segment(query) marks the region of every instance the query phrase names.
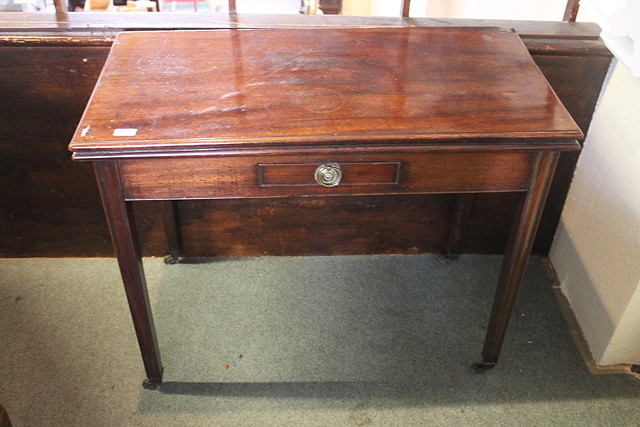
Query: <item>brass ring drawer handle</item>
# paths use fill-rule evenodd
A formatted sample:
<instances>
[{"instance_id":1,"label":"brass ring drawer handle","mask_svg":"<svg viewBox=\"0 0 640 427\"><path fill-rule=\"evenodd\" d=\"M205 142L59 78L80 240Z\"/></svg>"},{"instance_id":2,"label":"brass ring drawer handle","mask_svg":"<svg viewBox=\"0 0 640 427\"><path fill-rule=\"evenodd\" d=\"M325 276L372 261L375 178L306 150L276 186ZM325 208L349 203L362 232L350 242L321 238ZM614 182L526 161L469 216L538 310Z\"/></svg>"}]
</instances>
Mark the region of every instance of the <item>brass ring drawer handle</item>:
<instances>
[{"instance_id":1,"label":"brass ring drawer handle","mask_svg":"<svg viewBox=\"0 0 640 427\"><path fill-rule=\"evenodd\" d=\"M341 182L342 176L342 171L339 164L333 163L329 163L318 166L315 172L315 179L317 183L323 186L328 187L332 187L336 186Z\"/></svg>"}]
</instances>

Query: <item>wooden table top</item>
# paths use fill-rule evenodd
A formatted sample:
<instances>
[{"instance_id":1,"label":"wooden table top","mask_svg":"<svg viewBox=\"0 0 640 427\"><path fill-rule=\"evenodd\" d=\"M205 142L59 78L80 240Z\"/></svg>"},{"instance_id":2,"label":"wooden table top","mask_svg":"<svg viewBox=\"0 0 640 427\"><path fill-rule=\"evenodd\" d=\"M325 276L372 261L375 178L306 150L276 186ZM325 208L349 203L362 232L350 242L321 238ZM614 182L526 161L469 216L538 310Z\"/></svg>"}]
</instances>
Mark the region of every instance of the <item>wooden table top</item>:
<instances>
[{"instance_id":1,"label":"wooden table top","mask_svg":"<svg viewBox=\"0 0 640 427\"><path fill-rule=\"evenodd\" d=\"M582 138L582 133L555 95L516 33L495 28L371 28L367 29L296 29L133 32L119 34L69 148L79 157L97 152L167 151L243 147L276 147L294 145L397 143L505 140L547 142Z\"/></svg>"}]
</instances>

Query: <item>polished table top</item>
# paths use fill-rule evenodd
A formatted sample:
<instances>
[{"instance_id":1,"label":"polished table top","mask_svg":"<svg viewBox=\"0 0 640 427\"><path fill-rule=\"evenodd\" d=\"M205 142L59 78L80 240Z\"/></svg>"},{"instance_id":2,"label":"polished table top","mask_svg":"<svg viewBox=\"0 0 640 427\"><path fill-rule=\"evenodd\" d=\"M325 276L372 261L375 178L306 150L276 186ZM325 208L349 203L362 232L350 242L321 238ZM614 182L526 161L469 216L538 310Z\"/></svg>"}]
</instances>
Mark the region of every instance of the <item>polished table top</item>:
<instances>
[{"instance_id":1,"label":"polished table top","mask_svg":"<svg viewBox=\"0 0 640 427\"><path fill-rule=\"evenodd\" d=\"M77 159L141 152L232 148L335 145L361 143L403 144L456 141L516 142L530 140L554 145L555 139L570 140L583 137L579 129L557 98L518 37L511 31L494 28L372 28L362 29L170 31L119 33L91 100L70 146Z\"/></svg>"}]
</instances>

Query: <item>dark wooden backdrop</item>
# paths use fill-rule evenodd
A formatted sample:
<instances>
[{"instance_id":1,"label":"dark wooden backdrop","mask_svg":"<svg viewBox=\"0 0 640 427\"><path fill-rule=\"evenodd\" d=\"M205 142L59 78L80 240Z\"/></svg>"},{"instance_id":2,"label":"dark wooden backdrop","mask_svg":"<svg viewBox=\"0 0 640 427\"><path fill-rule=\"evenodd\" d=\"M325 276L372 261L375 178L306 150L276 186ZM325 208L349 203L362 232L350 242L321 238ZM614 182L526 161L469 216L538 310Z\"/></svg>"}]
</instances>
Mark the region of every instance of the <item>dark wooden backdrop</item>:
<instances>
[{"instance_id":1,"label":"dark wooden backdrop","mask_svg":"<svg viewBox=\"0 0 640 427\"><path fill-rule=\"evenodd\" d=\"M404 18L363 18L332 16L235 16L202 14L177 17L160 14L129 15L125 14L20 14L0 13L0 154L0 256L107 256L113 254L90 164L72 162L66 147L92 90L115 34L124 30L188 28L247 28L313 26L321 27L377 25L400 26L488 25L515 28L523 39L537 64L583 131L587 132L591 117L612 57L598 38L598 27L588 24L510 21L437 20ZM268 200L184 201L180 205L186 256L225 256L400 253L441 253L445 252L455 199L447 195L412 196L299 198ZM469 220L463 230L462 249L463 253L502 253L513 210L513 195L496 194L475 196ZM567 153L562 156L534 249L539 255L548 253L579 153ZM136 216L145 255L163 255L165 251L160 213L155 202L136 203Z\"/></svg>"}]
</instances>

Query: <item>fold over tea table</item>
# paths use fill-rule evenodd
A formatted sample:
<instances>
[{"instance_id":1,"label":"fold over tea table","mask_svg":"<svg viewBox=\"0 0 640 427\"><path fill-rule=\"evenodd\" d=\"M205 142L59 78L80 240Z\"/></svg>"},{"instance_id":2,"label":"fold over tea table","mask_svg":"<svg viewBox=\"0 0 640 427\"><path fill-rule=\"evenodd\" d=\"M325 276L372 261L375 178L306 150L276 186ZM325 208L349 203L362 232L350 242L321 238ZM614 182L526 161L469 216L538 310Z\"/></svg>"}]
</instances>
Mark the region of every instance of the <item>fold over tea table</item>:
<instances>
[{"instance_id":1,"label":"fold over tea table","mask_svg":"<svg viewBox=\"0 0 640 427\"><path fill-rule=\"evenodd\" d=\"M163 374L130 203L140 200L157 200L166 205L178 200L197 199L306 197L402 194L512 192L521 194L502 267L481 358L474 370L488 369L496 363L557 160L562 150L577 150L581 132L549 86L516 33L499 28L338 28L334 29L292 29L132 32L118 35L70 146L75 160L93 162L102 199L146 371L145 387L154 388L161 384ZM179 256L179 226L167 220L167 232L173 256Z\"/></svg>"}]
</instances>

